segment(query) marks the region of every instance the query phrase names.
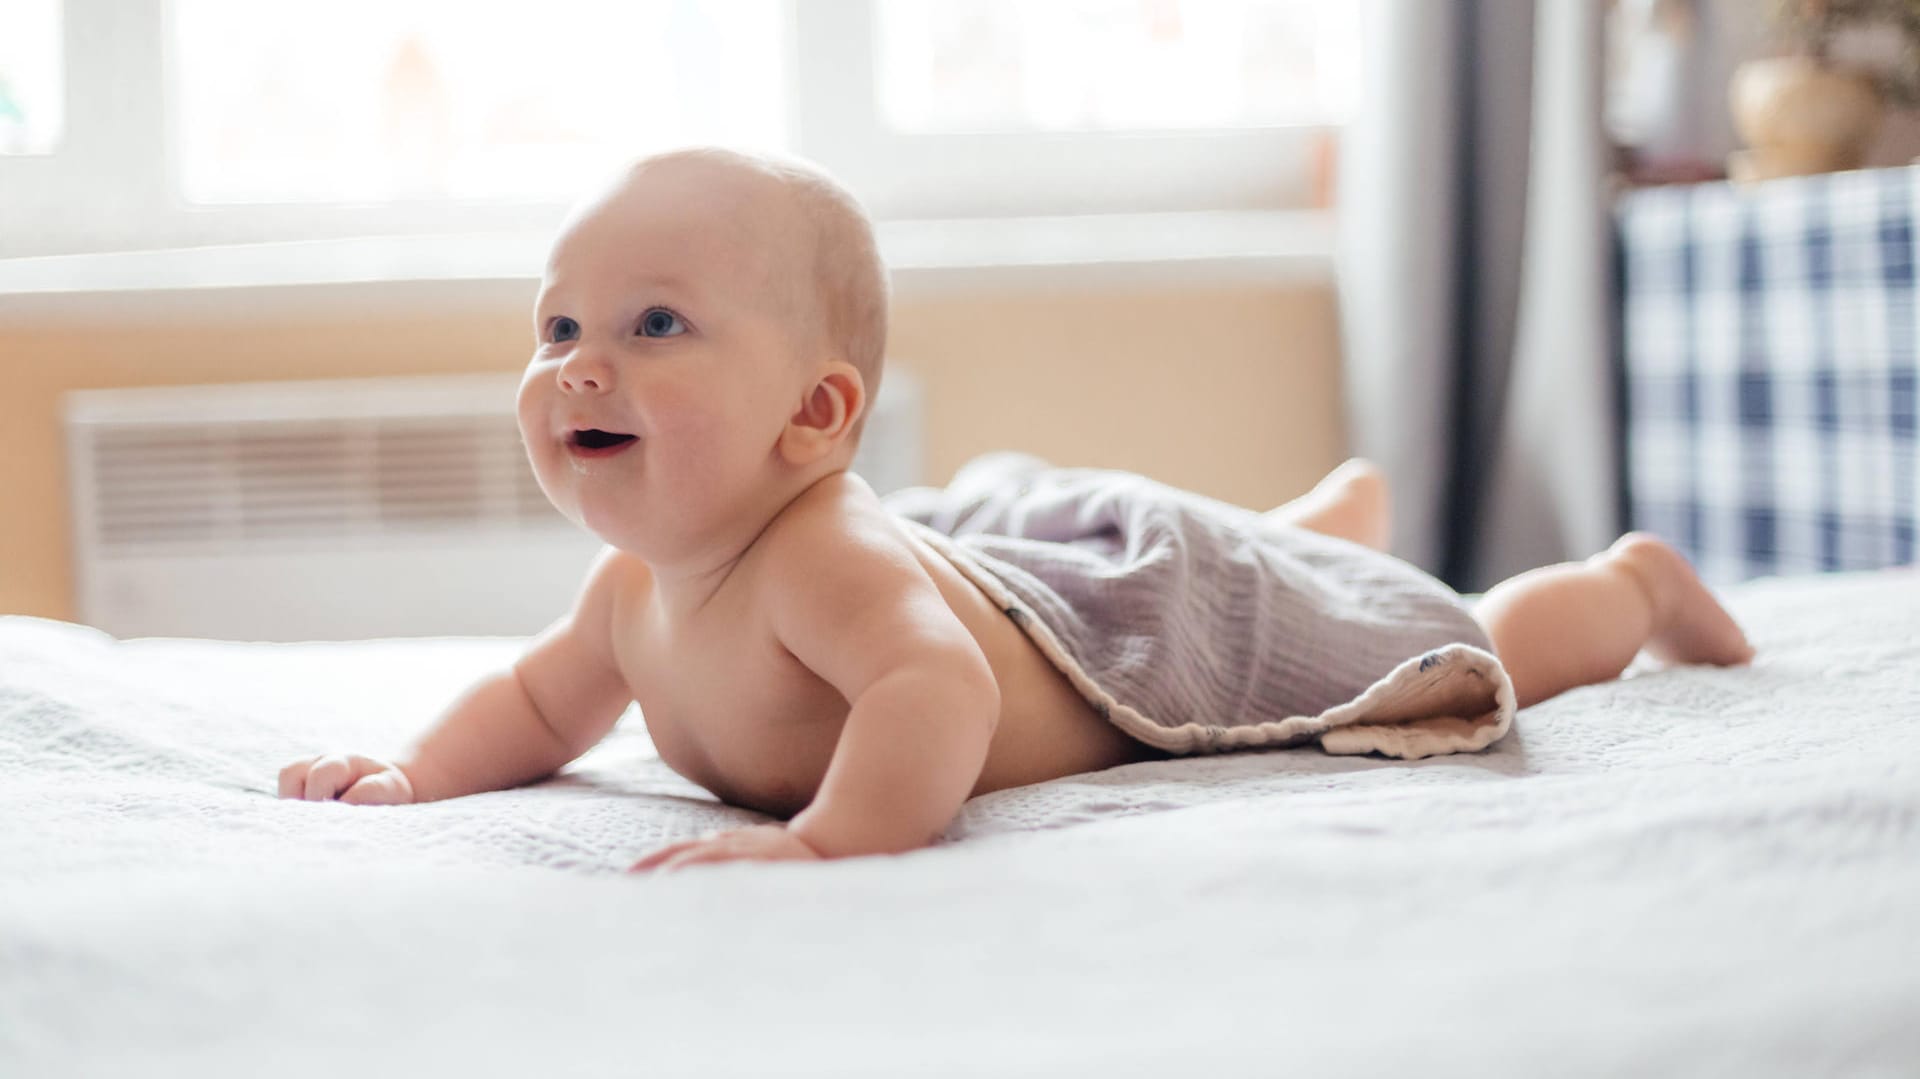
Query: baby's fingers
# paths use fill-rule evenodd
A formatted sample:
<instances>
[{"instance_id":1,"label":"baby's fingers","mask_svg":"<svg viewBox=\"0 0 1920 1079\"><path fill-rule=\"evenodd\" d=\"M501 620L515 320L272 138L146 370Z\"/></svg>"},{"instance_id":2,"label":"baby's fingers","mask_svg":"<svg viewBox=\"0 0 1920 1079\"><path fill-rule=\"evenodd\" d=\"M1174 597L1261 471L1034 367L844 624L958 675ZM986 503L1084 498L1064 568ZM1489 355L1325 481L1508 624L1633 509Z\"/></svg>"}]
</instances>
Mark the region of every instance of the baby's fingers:
<instances>
[{"instance_id":1,"label":"baby's fingers","mask_svg":"<svg viewBox=\"0 0 1920 1079\"><path fill-rule=\"evenodd\" d=\"M679 853L707 842L707 837L683 841L657 849L635 863L629 868L629 872L640 872L650 870L657 867Z\"/></svg>"},{"instance_id":2,"label":"baby's fingers","mask_svg":"<svg viewBox=\"0 0 1920 1079\"><path fill-rule=\"evenodd\" d=\"M336 754L318 758L307 774L304 798L309 801L325 801L334 799L361 778L380 770L383 764L369 758Z\"/></svg>"},{"instance_id":3,"label":"baby's fingers","mask_svg":"<svg viewBox=\"0 0 1920 1079\"><path fill-rule=\"evenodd\" d=\"M680 852L668 859L657 868L664 873L672 873L693 865L752 859L755 855L716 844L701 844Z\"/></svg>"},{"instance_id":4,"label":"baby's fingers","mask_svg":"<svg viewBox=\"0 0 1920 1079\"><path fill-rule=\"evenodd\" d=\"M391 805L412 803L414 795L406 776L396 768L390 768L359 778L338 797L343 803L369 805Z\"/></svg>"}]
</instances>

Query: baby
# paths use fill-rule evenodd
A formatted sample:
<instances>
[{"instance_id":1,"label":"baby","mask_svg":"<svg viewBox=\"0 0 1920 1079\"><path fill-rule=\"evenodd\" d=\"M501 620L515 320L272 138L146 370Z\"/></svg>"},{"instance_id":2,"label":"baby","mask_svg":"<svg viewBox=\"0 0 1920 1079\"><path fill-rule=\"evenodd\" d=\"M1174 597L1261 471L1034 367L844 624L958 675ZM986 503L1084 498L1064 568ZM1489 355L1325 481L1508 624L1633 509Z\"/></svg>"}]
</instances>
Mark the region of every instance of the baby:
<instances>
[{"instance_id":1,"label":"baby","mask_svg":"<svg viewBox=\"0 0 1920 1079\"><path fill-rule=\"evenodd\" d=\"M744 859L813 859L908 851L938 838L970 796L1175 753L1318 741L1328 750L1412 756L1484 746L1504 732L1514 709L1620 673L1644 645L1671 661L1739 664L1753 654L1740 630L1671 547L1635 533L1588 561L1535 570L1498 585L1471 611L1442 585L1386 553L1385 491L1377 469L1350 461L1303 498L1262 515L1112 472L1047 469L1027 458L983 458L944 491L919 489L885 503L848 468L883 369L889 284L866 216L843 188L806 165L703 148L639 161L572 214L552 250L534 313L535 349L518 393L518 421L535 474L556 508L605 542L569 613L535 638L513 666L470 687L395 761L331 754L300 760L280 772L281 797L369 804L420 802L521 785L550 775L594 746L635 701L662 761L718 797L784 821L708 835L651 852L635 870ZM1263 596L1227 633L1188 625L1214 609L1233 611ZM1075 607L1082 597L1130 597L1125 611ZM1128 593L1116 565L1141 569L1149 586Z\"/></svg>"}]
</instances>

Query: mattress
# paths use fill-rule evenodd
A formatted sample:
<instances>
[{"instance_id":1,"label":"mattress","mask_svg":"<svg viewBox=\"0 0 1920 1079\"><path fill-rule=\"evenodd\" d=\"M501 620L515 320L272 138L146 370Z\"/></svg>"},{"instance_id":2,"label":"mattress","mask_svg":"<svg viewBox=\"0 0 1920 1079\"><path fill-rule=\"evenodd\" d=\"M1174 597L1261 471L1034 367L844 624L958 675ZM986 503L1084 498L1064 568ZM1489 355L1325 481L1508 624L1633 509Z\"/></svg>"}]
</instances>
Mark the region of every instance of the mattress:
<instances>
[{"instance_id":1,"label":"mattress","mask_svg":"<svg viewBox=\"0 0 1920 1079\"><path fill-rule=\"evenodd\" d=\"M276 800L278 766L320 749L392 750L470 680L516 655L515 639L447 639L280 645L153 639L120 642L66 622L0 618L0 1075L428 1075L895 1075L1638 1074L1913 1074L1920 1061L1920 574L1907 570L1751 581L1724 593L1760 650L1750 669L1662 668L1643 658L1623 680L1582 689L1522 712L1511 735L1484 752L1405 762L1294 749L1142 763L989 794L967 803L939 845L902 855L810 864L732 864L655 877L619 872L654 844L761 817L721 805L660 765L636 716L559 777L525 788L420 806L361 807Z\"/></svg>"}]
</instances>

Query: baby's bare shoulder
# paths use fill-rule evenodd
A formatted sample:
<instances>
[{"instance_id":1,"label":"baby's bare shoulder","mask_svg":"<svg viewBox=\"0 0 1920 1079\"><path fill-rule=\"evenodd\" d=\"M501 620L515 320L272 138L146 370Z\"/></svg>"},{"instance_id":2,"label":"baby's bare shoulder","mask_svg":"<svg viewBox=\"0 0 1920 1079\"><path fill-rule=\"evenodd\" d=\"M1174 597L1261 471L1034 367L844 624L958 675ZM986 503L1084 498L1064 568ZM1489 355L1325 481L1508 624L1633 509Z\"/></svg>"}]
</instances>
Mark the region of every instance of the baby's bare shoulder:
<instances>
[{"instance_id":1,"label":"baby's bare shoulder","mask_svg":"<svg viewBox=\"0 0 1920 1079\"><path fill-rule=\"evenodd\" d=\"M864 605L936 589L919 562L909 538L865 481L849 473L840 473L820 481L790 504L762 536L765 549L758 585L770 600L804 601L816 607L825 599L833 600L832 606Z\"/></svg>"},{"instance_id":2,"label":"baby's bare shoulder","mask_svg":"<svg viewBox=\"0 0 1920 1079\"><path fill-rule=\"evenodd\" d=\"M933 661L985 663L971 634L946 602L936 582L918 558L911 540L863 480L849 476L825 479L794 502L765 537L770 543L761 584L761 598L778 641L797 659L850 700L888 672Z\"/></svg>"},{"instance_id":3,"label":"baby's bare shoulder","mask_svg":"<svg viewBox=\"0 0 1920 1079\"><path fill-rule=\"evenodd\" d=\"M843 558L883 557L888 551L908 551L908 541L870 486L858 476L843 471L824 478L794 500L769 527L763 539L776 562L838 551Z\"/></svg>"}]
</instances>

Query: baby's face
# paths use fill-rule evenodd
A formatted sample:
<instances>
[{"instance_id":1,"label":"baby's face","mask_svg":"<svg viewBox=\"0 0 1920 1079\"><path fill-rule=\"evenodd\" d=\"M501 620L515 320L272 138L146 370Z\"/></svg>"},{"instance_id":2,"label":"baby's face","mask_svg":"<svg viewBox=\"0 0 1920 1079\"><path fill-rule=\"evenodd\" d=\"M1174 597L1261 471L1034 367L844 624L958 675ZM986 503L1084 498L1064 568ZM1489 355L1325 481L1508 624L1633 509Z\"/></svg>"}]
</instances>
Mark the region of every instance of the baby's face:
<instances>
[{"instance_id":1,"label":"baby's face","mask_svg":"<svg viewBox=\"0 0 1920 1079\"><path fill-rule=\"evenodd\" d=\"M563 514L605 541L654 561L697 556L703 547L749 526L766 501L779 436L799 403L805 375L790 302L793 228L780 217L785 205L739 175L697 161L645 170L575 217L553 248L535 311L536 348L519 389L518 418L530 461L543 490Z\"/></svg>"}]
</instances>

